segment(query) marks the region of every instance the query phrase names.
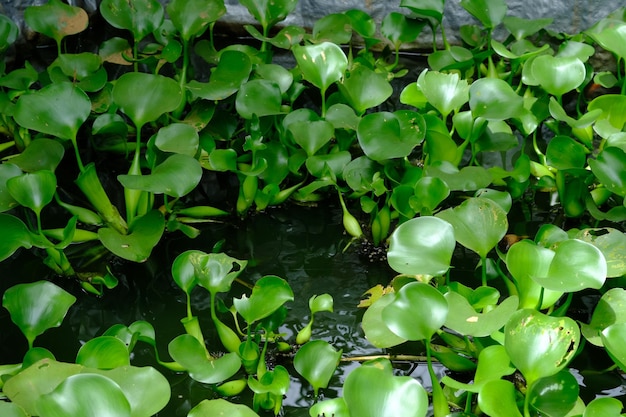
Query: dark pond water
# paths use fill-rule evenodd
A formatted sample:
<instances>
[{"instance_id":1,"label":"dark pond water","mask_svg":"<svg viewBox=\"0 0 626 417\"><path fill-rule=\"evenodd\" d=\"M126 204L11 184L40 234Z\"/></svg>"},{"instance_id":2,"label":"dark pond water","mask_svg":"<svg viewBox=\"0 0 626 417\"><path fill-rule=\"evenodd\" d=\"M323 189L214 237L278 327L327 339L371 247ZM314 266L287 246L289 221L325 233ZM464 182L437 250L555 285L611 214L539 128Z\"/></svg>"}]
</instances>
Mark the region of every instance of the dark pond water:
<instances>
[{"instance_id":1,"label":"dark pond water","mask_svg":"<svg viewBox=\"0 0 626 417\"><path fill-rule=\"evenodd\" d=\"M312 338L326 340L342 351L345 358L384 353L367 343L360 326L362 311L356 307L364 292L378 283L386 284L395 275L385 262L370 262L357 245L346 247L349 241L341 224L341 211L336 207L329 208L292 206L255 215L245 221L211 224L205 227L201 235L193 240L174 234L168 235L148 262L143 264L122 263L112 265L121 285L99 298L82 293L71 281L57 281L61 285L78 296L78 300L61 327L50 330L36 340L36 345L46 347L56 355L58 360L73 362L81 343L101 334L111 325L119 323L127 325L136 320L146 320L154 325L160 354L167 359L167 343L185 331L179 321L185 316L185 296L172 281L170 273L171 262L180 253L188 249L210 251L217 241L224 239L222 251L232 256L251 261L240 278L251 283L265 275L277 275L286 279L294 291L295 301L288 304L289 312L286 323L281 329L287 340L293 341L297 332L309 318L308 300L313 294L330 293L334 299L334 312L317 314ZM189 409L202 400L214 396L209 387L195 382L183 374L176 374L156 365L151 349L140 343L135 349L132 360L134 366L153 365L167 376L172 386L172 398L169 405L157 416L164 417L186 416ZM581 396L588 402L597 394L626 398L625 382L616 374L600 374L595 371L611 365L606 357L591 352L578 358L575 366L585 371L576 372L582 386ZM0 288L2 292L14 283L49 278L49 272L33 254L25 251L9 262L0 264ZM0 363L19 363L27 348L25 339L11 322L6 310L0 308ZM284 417L306 417L314 400L311 387L293 371L291 385L284 402ZM209 343L216 338L209 316L209 297L206 291L198 288L193 294L194 313L199 317ZM328 389L322 391L324 398L337 397L345 376L359 363L355 361L342 361ZM396 363L398 374L412 375L430 389L430 382L425 364ZM455 272L472 276L474 258L461 261L469 266L467 270L457 267ZM247 289L236 282L227 302ZM232 400L251 404L250 396ZM420 354L407 348L403 353ZM282 363L289 368L289 360Z\"/></svg>"}]
</instances>

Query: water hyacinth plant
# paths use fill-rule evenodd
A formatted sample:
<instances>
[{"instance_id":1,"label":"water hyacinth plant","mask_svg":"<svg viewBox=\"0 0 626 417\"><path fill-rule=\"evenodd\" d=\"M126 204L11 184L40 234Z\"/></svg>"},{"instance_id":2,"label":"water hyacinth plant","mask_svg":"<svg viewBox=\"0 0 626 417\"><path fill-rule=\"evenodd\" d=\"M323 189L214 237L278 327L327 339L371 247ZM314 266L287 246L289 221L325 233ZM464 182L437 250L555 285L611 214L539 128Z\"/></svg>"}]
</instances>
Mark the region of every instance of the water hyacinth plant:
<instances>
[{"instance_id":1,"label":"water hyacinth plant","mask_svg":"<svg viewBox=\"0 0 626 417\"><path fill-rule=\"evenodd\" d=\"M158 416L171 399L172 381L184 378L202 389L202 399L188 399L184 412L188 417L285 415L284 401L296 377L303 382L310 417L453 416L620 416L623 410L618 398L585 398L575 362L589 350L611 365L595 373L616 376L622 383L626 365L625 255L626 187L625 10L619 10L580 34L557 34L549 30L550 19L528 20L509 15L505 0L464 0L459 3L477 23L459 28L462 44L450 45L443 24L445 0L405 0L379 23L361 9L325 15L310 28L283 24L298 1L240 1L258 24L244 26L251 38L220 37L218 23L227 10L223 1L102 0L98 11L107 36L90 50L71 40L84 34L92 19L82 8L54 0L25 9L24 22L52 45L49 59L14 62L8 56L20 33L14 22L0 15L0 122L2 162L0 169L0 261L12 262L28 250L50 268L47 277L28 278L4 291L1 304L28 344L21 363L0 363L1 414L12 416ZM132 290L126 266L149 261L170 236L184 236L190 245L216 221L237 224L291 204L336 209L349 242L342 250L381 251L390 279L367 290L359 323L368 344L380 354L356 357L316 330L337 305L324 288L308 299L308 313L295 330L285 325L292 303L302 298L285 276L247 274L254 262L225 254L219 242L170 254L168 277L184 297L179 332L162 346L159 324L141 320L109 326L63 361L41 344L41 335L62 323L83 291L103 297L120 283ZM434 46L421 61L406 59L401 52L430 27ZM428 381L400 373L400 360L425 367ZM616 70L594 67L596 50L614 56ZM151 353L151 365L134 365L140 347ZM344 379L336 371L345 362L358 362ZM574 307L586 303L586 315Z\"/></svg>"}]
</instances>

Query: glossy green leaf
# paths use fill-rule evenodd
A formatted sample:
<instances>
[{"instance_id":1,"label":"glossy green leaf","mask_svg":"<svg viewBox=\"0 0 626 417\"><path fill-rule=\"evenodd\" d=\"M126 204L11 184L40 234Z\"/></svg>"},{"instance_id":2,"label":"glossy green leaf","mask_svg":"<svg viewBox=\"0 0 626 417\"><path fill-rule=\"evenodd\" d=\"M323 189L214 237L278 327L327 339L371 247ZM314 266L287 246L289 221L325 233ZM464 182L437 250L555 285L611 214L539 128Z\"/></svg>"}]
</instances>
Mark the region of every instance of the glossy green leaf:
<instances>
[{"instance_id":1,"label":"glossy green leaf","mask_svg":"<svg viewBox=\"0 0 626 417\"><path fill-rule=\"evenodd\" d=\"M69 377L51 392L40 397L37 403L38 414L47 417L64 417L70 415L78 415L86 417L118 417L131 416L131 407L121 388L113 381L105 376L94 374L77 374Z\"/></svg>"},{"instance_id":2,"label":"glossy green leaf","mask_svg":"<svg viewBox=\"0 0 626 417\"><path fill-rule=\"evenodd\" d=\"M327 90L329 86L338 81L342 78L347 67L348 63L347 57L338 45L330 42L323 42L319 44L302 46L294 46L292 50L304 78L323 92Z\"/></svg>"},{"instance_id":3,"label":"glossy green leaf","mask_svg":"<svg viewBox=\"0 0 626 417\"><path fill-rule=\"evenodd\" d=\"M27 7L24 12L24 19L28 26L35 31L54 39L58 45L64 37L82 32L87 28L89 21L86 11L79 7L69 5L64 3L59 0L50 0L47 4Z\"/></svg>"},{"instance_id":4,"label":"glossy green leaf","mask_svg":"<svg viewBox=\"0 0 626 417\"><path fill-rule=\"evenodd\" d=\"M251 119L255 116L260 117L279 114L281 113L282 98L280 88L275 82L262 79L255 79L245 83L239 88L236 98L236 108L239 115L245 119Z\"/></svg>"},{"instance_id":5,"label":"glossy green leaf","mask_svg":"<svg viewBox=\"0 0 626 417\"><path fill-rule=\"evenodd\" d=\"M346 378L343 388L343 395L351 416L368 417L425 417L428 410L428 397L423 387L416 379L406 376L397 376L393 375L391 364L386 358L367 362L352 371Z\"/></svg>"},{"instance_id":6,"label":"glossy green leaf","mask_svg":"<svg viewBox=\"0 0 626 417\"><path fill-rule=\"evenodd\" d=\"M183 96L178 83L172 78L146 73L130 72L122 75L115 82L112 92L113 101L118 105L121 111L129 117L138 128L143 127L146 123L154 121L164 114L175 110L179 105ZM123 4L129 5L124 1L119 2ZM103 1L101 8L105 6ZM159 3L154 1L161 7Z\"/></svg>"},{"instance_id":7,"label":"glossy green leaf","mask_svg":"<svg viewBox=\"0 0 626 417\"><path fill-rule=\"evenodd\" d=\"M18 405L14 403L8 402L0 402L0 414L6 417L29 417L29 415L23 408Z\"/></svg>"},{"instance_id":8,"label":"glossy green leaf","mask_svg":"<svg viewBox=\"0 0 626 417\"><path fill-rule=\"evenodd\" d=\"M42 170L31 173L27 173L11 178L7 181L7 188L12 197L21 205L32 210L38 215L44 207L50 203L53 199L56 191L57 181L55 174L47 170Z\"/></svg>"},{"instance_id":9,"label":"glossy green leaf","mask_svg":"<svg viewBox=\"0 0 626 417\"><path fill-rule=\"evenodd\" d=\"M334 127L330 122L323 120L317 120L315 121L297 121L290 124L288 128L297 144L305 150L308 156L312 156L333 138L334 134Z\"/></svg>"},{"instance_id":10,"label":"glossy green leaf","mask_svg":"<svg viewBox=\"0 0 626 417\"><path fill-rule=\"evenodd\" d=\"M626 273L626 258L624 254L626 253L626 236L622 231L608 227L603 228L586 228L580 231L575 237L576 238L592 244L598 248L604 256L607 263L607 277L620 277Z\"/></svg>"},{"instance_id":11,"label":"glossy green leaf","mask_svg":"<svg viewBox=\"0 0 626 417\"><path fill-rule=\"evenodd\" d=\"M188 41L193 37L199 36L203 34L212 22L216 21L227 12L223 0L213 0L209 1L201 0L171 0L167 6L166 11L174 26L180 33L183 40Z\"/></svg>"},{"instance_id":12,"label":"glossy green leaf","mask_svg":"<svg viewBox=\"0 0 626 417\"><path fill-rule=\"evenodd\" d=\"M531 385L527 394L531 407L547 417L557 417L566 415L574 406L578 398L579 390L579 383L569 370L562 370L556 374L541 378Z\"/></svg>"},{"instance_id":13,"label":"glossy green leaf","mask_svg":"<svg viewBox=\"0 0 626 417\"><path fill-rule=\"evenodd\" d=\"M307 170L315 177L322 177L327 174L329 170L336 176L340 176L346 166L351 160L352 156L349 151L340 151L340 152L318 155L314 155L307 158L306 163Z\"/></svg>"},{"instance_id":14,"label":"glossy green leaf","mask_svg":"<svg viewBox=\"0 0 626 417\"><path fill-rule=\"evenodd\" d=\"M543 287L554 291L573 292L588 288L600 289L606 280L607 270L607 266L606 261L600 250L591 244L577 239L571 239L562 242L558 245L546 276L533 276L532 278Z\"/></svg>"},{"instance_id":15,"label":"glossy green leaf","mask_svg":"<svg viewBox=\"0 0 626 417\"><path fill-rule=\"evenodd\" d=\"M593 173L606 188L612 192L621 196L626 196L626 153L621 148L613 147L607 147L602 150L595 159L589 159L589 165Z\"/></svg>"},{"instance_id":16,"label":"glossy green leaf","mask_svg":"<svg viewBox=\"0 0 626 417\"><path fill-rule=\"evenodd\" d=\"M505 16L502 22L509 32L518 40L524 39L538 32L552 23L554 19L552 18L526 19L515 16Z\"/></svg>"},{"instance_id":17,"label":"glossy green leaf","mask_svg":"<svg viewBox=\"0 0 626 417\"><path fill-rule=\"evenodd\" d=\"M88 117L91 111L91 103L88 96L80 89L69 83L53 83L33 93L21 96L16 103L14 111L14 117L17 123L26 128L68 140L75 140L79 129Z\"/></svg>"},{"instance_id":18,"label":"glossy green leaf","mask_svg":"<svg viewBox=\"0 0 626 417\"><path fill-rule=\"evenodd\" d=\"M523 112L523 98L518 95L506 81L496 78L480 78L471 85L469 91L469 103L473 117L482 117L486 119L497 120L503 120L522 116Z\"/></svg>"},{"instance_id":19,"label":"glossy green leaf","mask_svg":"<svg viewBox=\"0 0 626 417\"><path fill-rule=\"evenodd\" d=\"M586 73L586 69L584 63L576 57L556 57L549 55L541 55L534 59L530 65L534 78L544 90L555 96L560 97L566 93L579 87L585 81Z\"/></svg>"},{"instance_id":20,"label":"glossy green leaf","mask_svg":"<svg viewBox=\"0 0 626 417\"><path fill-rule=\"evenodd\" d=\"M483 166L467 166L459 169L447 160L438 160L425 168L425 175L439 178L445 182L451 191L472 191L487 187L492 183L492 175ZM441 145L448 147L452 144L446 140L441 142ZM456 154L456 149L451 150ZM427 137L427 142L430 144Z\"/></svg>"},{"instance_id":21,"label":"glossy green leaf","mask_svg":"<svg viewBox=\"0 0 626 417\"><path fill-rule=\"evenodd\" d=\"M334 347L327 342L322 340L315 340L306 343L299 349L294 358L294 367L298 373L304 377L314 388L314 394L316 397L320 388L326 388L337 367L342 354L342 350L337 351Z\"/></svg>"},{"instance_id":22,"label":"glossy green leaf","mask_svg":"<svg viewBox=\"0 0 626 417\"><path fill-rule=\"evenodd\" d=\"M618 398L605 397L598 397L588 403L582 417L622 417L623 404Z\"/></svg>"},{"instance_id":23,"label":"glossy green leaf","mask_svg":"<svg viewBox=\"0 0 626 417\"><path fill-rule=\"evenodd\" d=\"M187 415L187 417L211 417L218 416L241 417L258 417L260 416L247 406L242 404L235 404L223 399L219 399L207 400L205 399L192 408Z\"/></svg>"},{"instance_id":24,"label":"glossy green leaf","mask_svg":"<svg viewBox=\"0 0 626 417\"><path fill-rule=\"evenodd\" d=\"M135 219L129 229L129 233L125 235L111 228L102 228L98 229L98 236L103 245L114 254L122 258L136 262L143 262L147 260L152 250L160 240L165 228L165 223L162 213L157 210L152 210L144 215Z\"/></svg>"},{"instance_id":25,"label":"glossy green leaf","mask_svg":"<svg viewBox=\"0 0 626 417\"><path fill-rule=\"evenodd\" d=\"M587 152L584 146L570 137L560 135L554 137L549 143L546 152L546 156L548 164L557 169L560 170L576 168L584 168L586 164L586 156Z\"/></svg>"},{"instance_id":26,"label":"glossy green leaf","mask_svg":"<svg viewBox=\"0 0 626 417\"><path fill-rule=\"evenodd\" d=\"M294 297L293 291L289 285L284 279L271 275L263 277L256 282L252 290L250 297L244 294L241 298L234 298L233 303L238 313L250 324L269 316L273 313L287 301L293 301Z\"/></svg>"},{"instance_id":27,"label":"glossy green leaf","mask_svg":"<svg viewBox=\"0 0 626 417\"><path fill-rule=\"evenodd\" d=\"M439 178L435 177L421 177L416 183L414 189L414 198L411 198L410 203L414 211L423 215L432 215L433 211L450 195L450 190L447 184Z\"/></svg>"},{"instance_id":28,"label":"glossy green leaf","mask_svg":"<svg viewBox=\"0 0 626 417\"><path fill-rule=\"evenodd\" d=\"M520 309L512 315L504 330L505 336L504 345L512 363L522 372L529 386L540 378L554 375L566 367L576 353L580 338L580 331L577 323L569 317L552 317L531 309Z\"/></svg>"},{"instance_id":29,"label":"glossy green leaf","mask_svg":"<svg viewBox=\"0 0 626 417\"><path fill-rule=\"evenodd\" d=\"M4 53L11 45L15 43L19 35L19 29L16 23L8 16L2 15L0 18L0 53Z\"/></svg>"},{"instance_id":30,"label":"glossy green leaf","mask_svg":"<svg viewBox=\"0 0 626 417\"><path fill-rule=\"evenodd\" d=\"M237 372L241 366L241 361L237 353L228 353L216 359L208 358L205 347L195 337L188 334L184 334L177 337L169 343L168 350L172 358L184 368L188 371L190 377L196 381L208 384L213 384L222 382L233 376Z\"/></svg>"},{"instance_id":31,"label":"glossy green leaf","mask_svg":"<svg viewBox=\"0 0 626 417\"><path fill-rule=\"evenodd\" d=\"M618 366L622 370L626 369L626 346L623 344L626 336L626 322L618 322L607 327L600 333L603 344L607 352Z\"/></svg>"},{"instance_id":32,"label":"glossy green leaf","mask_svg":"<svg viewBox=\"0 0 626 417\"><path fill-rule=\"evenodd\" d=\"M65 150L62 144L54 140L43 138L34 141L21 153L11 159L11 165L7 166L17 166L26 172L31 172L41 170L48 170L54 172L64 156Z\"/></svg>"},{"instance_id":33,"label":"glossy green leaf","mask_svg":"<svg viewBox=\"0 0 626 417\"><path fill-rule=\"evenodd\" d=\"M537 308L540 301L542 309L550 307L562 296L562 292L543 289L532 277L547 275L552 261L555 255L554 251L537 245L529 240L523 240L512 245L506 255L506 262L507 268L515 280L515 284L520 298L520 308Z\"/></svg>"},{"instance_id":34,"label":"glossy green leaf","mask_svg":"<svg viewBox=\"0 0 626 417\"><path fill-rule=\"evenodd\" d=\"M475 310L465 297L453 291L444 294L449 306L449 313L445 322L445 326L463 335L479 337L485 337L496 331L500 330L506 323L511 315L517 310L519 301L518 296L512 296L507 298L494 308L484 313L480 313Z\"/></svg>"},{"instance_id":35,"label":"glossy green leaf","mask_svg":"<svg viewBox=\"0 0 626 417\"><path fill-rule=\"evenodd\" d=\"M434 276L445 274L450 267L452 255L456 244L454 230L451 224L436 217L425 216L412 219L398 226L391 236L388 258L389 265L397 272L411 275L424 274Z\"/></svg>"},{"instance_id":36,"label":"glossy green leaf","mask_svg":"<svg viewBox=\"0 0 626 417\"><path fill-rule=\"evenodd\" d=\"M480 391L478 397L478 404L483 412L492 417L523 417L517 405L516 389L512 382L498 379L487 382Z\"/></svg>"},{"instance_id":37,"label":"glossy green leaf","mask_svg":"<svg viewBox=\"0 0 626 417\"><path fill-rule=\"evenodd\" d=\"M314 22L312 30L312 36L316 43L327 41L340 45L349 43L352 37L352 32L351 21L349 17L342 13L330 13L321 17Z\"/></svg>"},{"instance_id":38,"label":"glossy green leaf","mask_svg":"<svg viewBox=\"0 0 626 417\"><path fill-rule=\"evenodd\" d=\"M172 264L171 271L174 282L188 295L190 294L192 289L198 284L198 280L196 276L194 266L191 261L192 257L206 255L206 253L196 250L188 250L178 255L174 260Z\"/></svg>"},{"instance_id":39,"label":"glossy green leaf","mask_svg":"<svg viewBox=\"0 0 626 417\"><path fill-rule=\"evenodd\" d=\"M157 148L162 151L171 153L182 154L192 157L196 155L199 147L199 135L194 127L186 123L173 123L159 129L154 139L154 143Z\"/></svg>"},{"instance_id":40,"label":"glossy green leaf","mask_svg":"<svg viewBox=\"0 0 626 417\"><path fill-rule=\"evenodd\" d=\"M460 5L482 23L485 28L492 29L502 23L507 11L507 6L504 0L461 0Z\"/></svg>"},{"instance_id":41,"label":"glossy green leaf","mask_svg":"<svg viewBox=\"0 0 626 417\"><path fill-rule=\"evenodd\" d=\"M150 174L142 175L119 175L118 179L125 188L139 190L147 191L158 194L165 194L174 197L181 197L187 194L197 187L202 177L202 168L197 160L190 156L182 154L172 154L162 163L153 169Z\"/></svg>"},{"instance_id":42,"label":"glossy green leaf","mask_svg":"<svg viewBox=\"0 0 626 417\"><path fill-rule=\"evenodd\" d=\"M278 0L274 1L268 0L241 0L240 3L245 6L252 15L264 28L268 28L285 19L293 10L296 7L298 0Z\"/></svg>"},{"instance_id":43,"label":"glossy green leaf","mask_svg":"<svg viewBox=\"0 0 626 417\"><path fill-rule=\"evenodd\" d=\"M218 64L211 73L208 83L203 83L196 80L192 80L188 83L187 88L193 95L208 100L222 100L227 98L238 91L241 85L247 81L252 69L252 63L250 58L246 53L235 50L226 50L220 54L220 58Z\"/></svg>"},{"instance_id":44,"label":"glossy green leaf","mask_svg":"<svg viewBox=\"0 0 626 417\"><path fill-rule=\"evenodd\" d=\"M603 48L615 54L622 59L626 57L626 25L622 24L616 24L612 25L608 25L598 32L594 31L589 31L588 34Z\"/></svg>"},{"instance_id":45,"label":"glossy green leaf","mask_svg":"<svg viewBox=\"0 0 626 417\"><path fill-rule=\"evenodd\" d=\"M445 0L402 0L400 4L401 7L406 7L414 13L431 18L438 22L441 22L443 18Z\"/></svg>"},{"instance_id":46,"label":"glossy green leaf","mask_svg":"<svg viewBox=\"0 0 626 417\"><path fill-rule=\"evenodd\" d=\"M124 0L103 0L100 4L99 10L105 20L115 28L129 30L133 35L136 42L141 40L154 31L160 26L164 18L164 10L162 5L156 0L135 0L131 2ZM147 88L144 93L149 90Z\"/></svg>"},{"instance_id":47,"label":"glossy green leaf","mask_svg":"<svg viewBox=\"0 0 626 417\"><path fill-rule=\"evenodd\" d=\"M478 254L481 258L485 258L489 252L493 249L504 236L508 229L508 224L507 213L496 203L490 199L482 198L471 198L466 200L458 206L437 213L437 217L448 222L453 226L455 239L462 245Z\"/></svg>"},{"instance_id":48,"label":"glossy green leaf","mask_svg":"<svg viewBox=\"0 0 626 417\"><path fill-rule=\"evenodd\" d=\"M394 300L385 307L382 312L383 321L392 332L399 336L408 340L430 340L433 334L442 327L447 318L449 308L447 301L441 293L429 284L418 282L412 282L402 287L396 294Z\"/></svg>"},{"instance_id":49,"label":"glossy green leaf","mask_svg":"<svg viewBox=\"0 0 626 417\"><path fill-rule=\"evenodd\" d=\"M590 111L601 110L602 112L598 119L605 119L609 121L611 126L621 131L626 121L626 96L618 94L605 94L593 99L589 104L587 108L588 112Z\"/></svg>"},{"instance_id":50,"label":"glossy green leaf","mask_svg":"<svg viewBox=\"0 0 626 417\"><path fill-rule=\"evenodd\" d=\"M101 369L111 369L130 365L130 354L127 345L119 338L112 336L100 336L86 342L79 350L76 359L76 363L87 367Z\"/></svg>"},{"instance_id":51,"label":"glossy green leaf","mask_svg":"<svg viewBox=\"0 0 626 417\"><path fill-rule=\"evenodd\" d=\"M418 76L417 85L427 99L429 104L433 106L443 115L444 119L452 112L457 112L469 99L470 87L466 79L461 79L458 73L444 73L425 70Z\"/></svg>"},{"instance_id":52,"label":"glossy green leaf","mask_svg":"<svg viewBox=\"0 0 626 417\"><path fill-rule=\"evenodd\" d=\"M180 261L183 262L189 262L193 268L198 284L212 293L229 292L232 283L247 265L247 261L234 258L222 253L206 253L198 251L191 251L184 254ZM181 274L186 276L190 273L187 265L184 270L181 270ZM189 282L186 286L190 285L191 276L185 280Z\"/></svg>"},{"instance_id":53,"label":"glossy green leaf","mask_svg":"<svg viewBox=\"0 0 626 417\"><path fill-rule=\"evenodd\" d=\"M18 284L7 289L3 295L2 304L9 312L12 320L20 329L27 339L31 348L35 338L51 328L60 326L69 309L76 300L74 296L49 281L38 281L27 284Z\"/></svg>"},{"instance_id":54,"label":"glossy green leaf","mask_svg":"<svg viewBox=\"0 0 626 417\"><path fill-rule=\"evenodd\" d=\"M376 161L406 157L422 142L425 136L426 126L423 118L419 113L407 110L402 110L391 113L387 111L371 113L363 117L358 125L357 136L362 149L369 158Z\"/></svg>"},{"instance_id":55,"label":"glossy green leaf","mask_svg":"<svg viewBox=\"0 0 626 417\"><path fill-rule=\"evenodd\" d=\"M426 23L417 19L413 19L399 12L390 12L385 16L381 22L380 28L381 34L391 41L395 48L398 48L402 43L413 42L420 34Z\"/></svg>"},{"instance_id":56,"label":"glossy green leaf","mask_svg":"<svg viewBox=\"0 0 626 417\"><path fill-rule=\"evenodd\" d=\"M328 399L316 402L309 410L310 417L317 417L327 415L338 417L350 417L348 407L343 397L337 397L339 398Z\"/></svg>"},{"instance_id":57,"label":"glossy green leaf","mask_svg":"<svg viewBox=\"0 0 626 417\"><path fill-rule=\"evenodd\" d=\"M442 382L446 385L454 389L466 390L470 392L479 393L484 385L491 381L495 381L499 380L503 377L513 374L516 370L511 364L508 355L504 346L497 344L483 348L478 357L476 372L472 383L461 383L448 376L442 377Z\"/></svg>"},{"instance_id":58,"label":"glossy green leaf","mask_svg":"<svg viewBox=\"0 0 626 417\"><path fill-rule=\"evenodd\" d=\"M591 125L602 113L602 109L597 108L593 110L588 111L582 115L579 119L575 119L569 116L554 97L550 97L549 106L550 115L557 120L565 122L569 126L573 128L585 128Z\"/></svg>"},{"instance_id":59,"label":"glossy green leaf","mask_svg":"<svg viewBox=\"0 0 626 417\"><path fill-rule=\"evenodd\" d=\"M626 290L622 288L612 288L602 295L595 307L589 324L581 323L581 329L584 336L589 342L597 346L602 346L602 339L601 334L604 329L614 324L626 322Z\"/></svg>"},{"instance_id":60,"label":"glossy green leaf","mask_svg":"<svg viewBox=\"0 0 626 417\"><path fill-rule=\"evenodd\" d=\"M385 294L369 306L365 312L362 319L362 328L368 341L374 346L378 348L387 348L398 345L408 340L399 336L392 332L383 321L382 312L386 306L390 304L395 298L395 294Z\"/></svg>"},{"instance_id":61,"label":"glossy green leaf","mask_svg":"<svg viewBox=\"0 0 626 417\"><path fill-rule=\"evenodd\" d=\"M345 77L338 85L339 89L350 105L356 110L357 114L362 114L368 109L378 106L390 97L393 91L391 84L380 74L364 66L358 66L349 72L349 77Z\"/></svg>"},{"instance_id":62,"label":"glossy green leaf","mask_svg":"<svg viewBox=\"0 0 626 417\"><path fill-rule=\"evenodd\" d=\"M35 243L31 234L24 222L18 218L12 215L0 213L0 225L4 238L0 242L0 261L4 260L11 256L15 251L21 247L28 249L30 249Z\"/></svg>"}]
</instances>

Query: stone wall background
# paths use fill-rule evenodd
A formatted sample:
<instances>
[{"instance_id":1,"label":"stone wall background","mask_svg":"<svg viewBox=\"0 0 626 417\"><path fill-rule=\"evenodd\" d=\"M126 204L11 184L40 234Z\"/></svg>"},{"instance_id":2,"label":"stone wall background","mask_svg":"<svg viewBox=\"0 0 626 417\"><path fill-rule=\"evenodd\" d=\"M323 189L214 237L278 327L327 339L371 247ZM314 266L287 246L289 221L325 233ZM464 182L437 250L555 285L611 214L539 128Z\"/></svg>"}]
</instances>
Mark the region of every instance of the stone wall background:
<instances>
[{"instance_id":1,"label":"stone wall background","mask_svg":"<svg viewBox=\"0 0 626 417\"><path fill-rule=\"evenodd\" d=\"M622 0L507 0L508 14L526 18L539 18L550 17L555 20L549 29L572 34L586 29L618 8L626 6L626 1ZM327 14L356 8L367 12L379 23L390 11L400 11L399 4L401 0L300 0L295 10L283 23L307 27L311 27L316 20ZM459 26L470 23L474 23L474 19L461 7L458 0L447 0L444 18L446 33L451 43L459 43L457 36ZM47 0L0 0L0 12L6 14L19 24L23 34L28 37L28 31L23 22L23 11L27 6L47 4ZM239 4L238 0L225 0L228 13L219 20L233 27L255 22L245 7ZM69 0L69 4L83 8L90 14L96 12L100 0ZM423 46L430 47L431 39L430 34L423 39ZM168 0L159 0L166 5Z\"/></svg>"}]
</instances>

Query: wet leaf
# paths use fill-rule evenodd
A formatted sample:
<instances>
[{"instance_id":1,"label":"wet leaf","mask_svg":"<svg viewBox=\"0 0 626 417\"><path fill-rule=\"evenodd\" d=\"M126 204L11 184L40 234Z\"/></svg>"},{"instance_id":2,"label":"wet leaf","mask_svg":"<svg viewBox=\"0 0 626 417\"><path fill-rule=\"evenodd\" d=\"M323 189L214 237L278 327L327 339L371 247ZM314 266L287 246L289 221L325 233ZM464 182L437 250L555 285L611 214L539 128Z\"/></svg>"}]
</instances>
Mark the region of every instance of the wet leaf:
<instances>
[{"instance_id":1,"label":"wet leaf","mask_svg":"<svg viewBox=\"0 0 626 417\"><path fill-rule=\"evenodd\" d=\"M304 377L314 388L314 395L317 396L320 388L326 388L337 367L342 354L342 350L337 351L334 347L327 342L322 340L315 340L306 343L299 349L294 358L294 367L298 373Z\"/></svg>"},{"instance_id":2,"label":"wet leaf","mask_svg":"<svg viewBox=\"0 0 626 417\"><path fill-rule=\"evenodd\" d=\"M253 288L250 298L244 295L240 298L233 299L233 304L240 315L250 324L269 316L287 301L293 301L294 297L293 291L289 285L284 279L272 275L268 275L258 280Z\"/></svg>"}]
</instances>

